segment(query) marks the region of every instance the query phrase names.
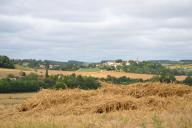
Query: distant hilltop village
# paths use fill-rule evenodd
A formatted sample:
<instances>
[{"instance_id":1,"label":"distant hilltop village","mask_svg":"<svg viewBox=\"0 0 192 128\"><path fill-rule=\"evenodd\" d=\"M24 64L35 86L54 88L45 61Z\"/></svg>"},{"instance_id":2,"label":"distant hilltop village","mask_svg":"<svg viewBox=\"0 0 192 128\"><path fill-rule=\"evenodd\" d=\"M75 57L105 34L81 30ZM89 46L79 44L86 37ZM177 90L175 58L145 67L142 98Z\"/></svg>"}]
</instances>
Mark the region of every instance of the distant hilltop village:
<instances>
[{"instance_id":1,"label":"distant hilltop village","mask_svg":"<svg viewBox=\"0 0 192 128\"><path fill-rule=\"evenodd\" d=\"M124 60L120 59L110 60L104 60L100 62L85 62L81 61L71 60L64 62L60 61L46 60L25 59L10 59L9 57L0 55L0 67L6 68L33 69L44 69L47 67L46 66L51 70L75 71L90 71L88 72L95 71L101 71L105 70L110 71L108 70L129 72L142 73L151 73L149 74L161 72L157 70L162 70L168 72L175 72L173 73L179 75L188 74L186 75L192 74L191 66L192 64L192 60L146 60L142 61L134 60ZM168 70L172 68L175 69L175 67L180 69L176 71L175 70L169 71Z\"/></svg>"},{"instance_id":2,"label":"distant hilltop village","mask_svg":"<svg viewBox=\"0 0 192 128\"><path fill-rule=\"evenodd\" d=\"M119 59L117 60L110 60L100 61L102 62L98 64L95 66L99 66L98 67L102 65L105 66L112 66L116 68L118 66L128 65L126 66L130 65L131 62L133 62L133 60L123 60ZM134 60L135 63L138 63L140 61L136 61Z\"/></svg>"},{"instance_id":3,"label":"distant hilltop village","mask_svg":"<svg viewBox=\"0 0 192 128\"><path fill-rule=\"evenodd\" d=\"M116 68L117 66L121 66L126 65L126 66L130 65L131 62L138 63L140 62L137 60L124 60L118 59L116 60L106 60L99 62L101 63L96 63L95 65L96 67L105 66L112 66ZM91 65L94 63L82 63L80 64L76 62L77 63L71 63L71 65L76 66L74 65L78 66L76 65L83 65L85 66L88 65L86 66ZM49 67L49 69L53 69L60 66L61 65L55 64L50 64ZM46 68L45 67L45 65L44 64L40 64L39 68L40 67L42 69Z\"/></svg>"},{"instance_id":4,"label":"distant hilltop village","mask_svg":"<svg viewBox=\"0 0 192 128\"><path fill-rule=\"evenodd\" d=\"M119 59L115 60L104 60L100 62L96 63L91 63L76 61L70 61L62 63L58 63L60 64L51 62L49 64L49 69L58 69L62 66L69 68L73 68L76 67L80 68L91 67L89 68L93 67L92 68L96 67L100 68L101 67L112 67L117 68L119 66L127 66L131 64L131 63L135 63L137 64L141 61L135 60L126 60ZM44 63L41 63L39 66L39 68L44 69L45 67Z\"/></svg>"}]
</instances>

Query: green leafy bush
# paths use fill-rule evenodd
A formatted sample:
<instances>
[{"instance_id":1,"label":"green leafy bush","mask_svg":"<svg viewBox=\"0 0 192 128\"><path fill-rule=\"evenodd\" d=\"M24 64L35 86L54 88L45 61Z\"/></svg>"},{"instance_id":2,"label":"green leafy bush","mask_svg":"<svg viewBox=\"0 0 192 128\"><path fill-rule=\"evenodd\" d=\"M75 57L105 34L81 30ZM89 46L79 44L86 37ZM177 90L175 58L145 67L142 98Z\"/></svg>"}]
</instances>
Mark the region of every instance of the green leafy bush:
<instances>
[{"instance_id":1,"label":"green leafy bush","mask_svg":"<svg viewBox=\"0 0 192 128\"><path fill-rule=\"evenodd\" d=\"M184 84L192 86L192 77L190 76L188 76L188 78L187 76L183 82Z\"/></svg>"},{"instance_id":2,"label":"green leafy bush","mask_svg":"<svg viewBox=\"0 0 192 128\"><path fill-rule=\"evenodd\" d=\"M72 75L65 76L63 75L59 75L53 76L49 79L55 80L53 81L56 81L55 85L52 87L57 88L73 88L88 89L96 89L101 86L100 85L100 84L96 78L92 77L83 76L79 75L72 74Z\"/></svg>"},{"instance_id":3,"label":"green leafy bush","mask_svg":"<svg viewBox=\"0 0 192 128\"><path fill-rule=\"evenodd\" d=\"M174 75L170 74L163 74L155 76L154 77L150 79L150 81L155 82L168 83L172 83L176 81L176 79Z\"/></svg>"},{"instance_id":4,"label":"green leafy bush","mask_svg":"<svg viewBox=\"0 0 192 128\"><path fill-rule=\"evenodd\" d=\"M28 74L30 75L19 77L15 77L12 75L5 79L1 79L0 82L0 93L19 92L31 92L40 90L40 88L49 88L60 89L71 88L90 89L96 89L101 86L100 85L100 84L96 78L92 77L81 76L79 75L77 76L74 74L68 76L60 75L51 76L47 78L39 78L37 75L33 74Z\"/></svg>"},{"instance_id":5,"label":"green leafy bush","mask_svg":"<svg viewBox=\"0 0 192 128\"><path fill-rule=\"evenodd\" d=\"M38 91L40 88L40 82L35 80L29 80L31 81L23 80L11 80L7 78L5 79L0 80L0 93L4 93L17 92L31 92Z\"/></svg>"},{"instance_id":6,"label":"green leafy bush","mask_svg":"<svg viewBox=\"0 0 192 128\"><path fill-rule=\"evenodd\" d=\"M100 80L107 82L109 82L115 84L130 84L140 82L144 81L141 79L132 79L128 77L123 76L118 78L117 77L113 77L109 75L108 74L107 78L103 78Z\"/></svg>"}]
</instances>

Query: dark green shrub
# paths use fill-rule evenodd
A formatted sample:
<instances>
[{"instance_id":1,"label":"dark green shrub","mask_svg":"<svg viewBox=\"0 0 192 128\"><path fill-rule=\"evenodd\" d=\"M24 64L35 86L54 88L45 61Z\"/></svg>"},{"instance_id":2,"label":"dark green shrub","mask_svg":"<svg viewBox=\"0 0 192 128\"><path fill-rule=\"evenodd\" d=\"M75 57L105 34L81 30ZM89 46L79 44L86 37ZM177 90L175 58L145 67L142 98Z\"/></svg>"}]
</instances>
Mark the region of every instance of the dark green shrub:
<instances>
[{"instance_id":1,"label":"dark green shrub","mask_svg":"<svg viewBox=\"0 0 192 128\"><path fill-rule=\"evenodd\" d=\"M89 89L95 89L99 87L100 87L100 83L98 82L97 78L84 76L72 74L73 75L66 75L68 76L61 75L57 75L51 76L48 78L44 79L42 87L45 88L57 88L55 89L64 88L62 89L67 88L72 88Z\"/></svg>"},{"instance_id":2,"label":"dark green shrub","mask_svg":"<svg viewBox=\"0 0 192 128\"><path fill-rule=\"evenodd\" d=\"M102 78L101 80L106 82L110 82L114 84L130 84L140 82L144 81L141 79L132 79L128 77L124 76L117 78L118 77L113 77L109 75L108 74L107 78Z\"/></svg>"},{"instance_id":3,"label":"dark green shrub","mask_svg":"<svg viewBox=\"0 0 192 128\"><path fill-rule=\"evenodd\" d=\"M51 88L60 89L71 88L90 89L96 89L101 86L100 85L100 84L96 78L92 77L80 76L81 75L76 76L75 74L69 75L68 76L60 75L51 76L47 78L42 79L40 78L35 74L28 74L30 75L15 78L14 76L5 79L1 79L0 82L0 93L17 92L31 92L40 90L40 88Z\"/></svg>"},{"instance_id":4,"label":"dark green shrub","mask_svg":"<svg viewBox=\"0 0 192 128\"><path fill-rule=\"evenodd\" d=\"M56 82L56 83L53 87L53 88L58 89L66 89L67 87L67 85L63 82Z\"/></svg>"},{"instance_id":5,"label":"dark green shrub","mask_svg":"<svg viewBox=\"0 0 192 128\"><path fill-rule=\"evenodd\" d=\"M190 76L188 76L188 78L187 76L183 82L184 84L192 86L192 77Z\"/></svg>"},{"instance_id":6,"label":"dark green shrub","mask_svg":"<svg viewBox=\"0 0 192 128\"><path fill-rule=\"evenodd\" d=\"M176 79L174 75L170 74L163 74L155 76L154 77L150 79L150 81L155 82L167 83L171 83L176 82Z\"/></svg>"},{"instance_id":7,"label":"dark green shrub","mask_svg":"<svg viewBox=\"0 0 192 128\"><path fill-rule=\"evenodd\" d=\"M0 82L0 93L4 93L17 92L31 92L38 91L40 88L40 82L35 80L24 80L20 79L16 80L11 80L8 78L4 79L1 79Z\"/></svg>"},{"instance_id":8,"label":"dark green shrub","mask_svg":"<svg viewBox=\"0 0 192 128\"><path fill-rule=\"evenodd\" d=\"M41 88L47 89L48 88L52 88L56 83L57 82L53 79L48 77L49 78L46 78L43 80L41 86L40 84Z\"/></svg>"}]
</instances>

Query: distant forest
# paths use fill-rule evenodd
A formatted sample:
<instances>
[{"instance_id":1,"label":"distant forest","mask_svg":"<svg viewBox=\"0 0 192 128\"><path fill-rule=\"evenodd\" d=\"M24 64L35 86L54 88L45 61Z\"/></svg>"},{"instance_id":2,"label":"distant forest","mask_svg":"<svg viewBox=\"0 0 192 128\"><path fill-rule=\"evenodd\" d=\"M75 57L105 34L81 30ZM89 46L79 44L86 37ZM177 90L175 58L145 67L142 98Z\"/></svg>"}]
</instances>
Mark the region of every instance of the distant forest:
<instances>
[{"instance_id":1,"label":"distant forest","mask_svg":"<svg viewBox=\"0 0 192 128\"><path fill-rule=\"evenodd\" d=\"M50 69L55 70L65 70L74 71L84 67L88 67L89 65L88 63L84 62L77 61L71 60L67 62L63 62L48 60L43 60L27 59L10 59L10 58L6 56L1 56L0 54L0 67L3 68L13 68L11 69L15 68L15 65L19 65L25 67L36 69L44 68L44 67L47 62L50 66Z\"/></svg>"}]
</instances>

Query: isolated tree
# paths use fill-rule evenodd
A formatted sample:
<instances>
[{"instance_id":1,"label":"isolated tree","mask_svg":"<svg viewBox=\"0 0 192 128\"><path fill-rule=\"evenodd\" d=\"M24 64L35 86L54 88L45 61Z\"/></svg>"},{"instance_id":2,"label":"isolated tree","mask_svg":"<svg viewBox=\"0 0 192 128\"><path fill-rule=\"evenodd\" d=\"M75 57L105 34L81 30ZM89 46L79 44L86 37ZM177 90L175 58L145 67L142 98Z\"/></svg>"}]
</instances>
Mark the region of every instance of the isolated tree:
<instances>
[{"instance_id":1,"label":"isolated tree","mask_svg":"<svg viewBox=\"0 0 192 128\"><path fill-rule=\"evenodd\" d=\"M45 77L48 78L49 76L48 72L49 68L49 62L47 61L45 61Z\"/></svg>"},{"instance_id":2,"label":"isolated tree","mask_svg":"<svg viewBox=\"0 0 192 128\"><path fill-rule=\"evenodd\" d=\"M0 67L7 68L14 68L14 66L11 60L6 56L1 56L0 54Z\"/></svg>"}]
</instances>

